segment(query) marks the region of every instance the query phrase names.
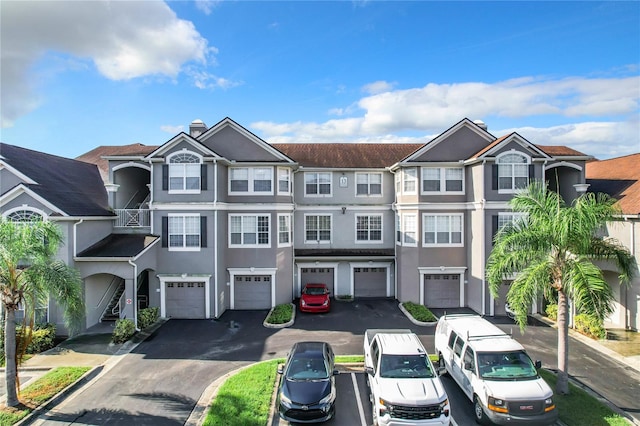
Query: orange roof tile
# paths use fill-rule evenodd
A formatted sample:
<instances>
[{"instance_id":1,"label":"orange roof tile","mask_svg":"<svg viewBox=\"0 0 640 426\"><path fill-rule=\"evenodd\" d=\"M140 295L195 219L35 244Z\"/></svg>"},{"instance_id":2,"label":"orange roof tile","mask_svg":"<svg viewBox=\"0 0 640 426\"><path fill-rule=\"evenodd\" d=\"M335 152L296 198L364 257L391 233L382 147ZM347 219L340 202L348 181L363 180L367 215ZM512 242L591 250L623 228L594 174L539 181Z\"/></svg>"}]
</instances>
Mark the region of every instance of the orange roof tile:
<instances>
[{"instance_id":1,"label":"orange roof tile","mask_svg":"<svg viewBox=\"0 0 640 426\"><path fill-rule=\"evenodd\" d=\"M640 213L640 153L605 160L593 161L586 163L586 177L587 181L590 185L589 192L603 192L608 194L618 200L618 205L624 214L635 215Z\"/></svg>"},{"instance_id":2,"label":"orange roof tile","mask_svg":"<svg viewBox=\"0 0 640 426\"><path fill-rule=\"evenodd\" d=\"M97 165L100 171L101 176L104 182L108 182L108 161L102 158L104 156L145 156L158 148L158 146L145 145L138 143L119 146L100 146L76 158L76 160Z\"/></svg>"}]
</instances>

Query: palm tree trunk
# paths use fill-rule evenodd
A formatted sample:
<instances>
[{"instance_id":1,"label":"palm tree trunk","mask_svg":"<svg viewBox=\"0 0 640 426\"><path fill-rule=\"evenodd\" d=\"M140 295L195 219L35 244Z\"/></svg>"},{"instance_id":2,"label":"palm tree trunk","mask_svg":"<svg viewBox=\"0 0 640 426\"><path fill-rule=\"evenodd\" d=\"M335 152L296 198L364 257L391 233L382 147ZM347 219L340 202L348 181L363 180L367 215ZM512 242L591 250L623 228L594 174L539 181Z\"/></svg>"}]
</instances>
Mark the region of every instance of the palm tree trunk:
<instances>
[{"instance_id":1,"label":"palm tree trunk","mask_svg":"<svg viewBox=\"0 0 640 426\"><path fill-rule=\"evenodd\" d=\"M5 362L6 388L7 394L6 405L12 407L19 404L16 387L17 379L16 348L16 333L15 310L5 308Z\"/></svg>"},{"instance_id":2,"label":"palm tree trunk","mask_svg":"<svg viewBox=\"0 0 640 426\"><path fill-rule=\"evenodd\" d=\"M567 296L562 290L558 290L558 310L557 315L558 337L558 348L557 357L558 371L556 387L556 394L569 394L568 379L568 365L569 361L568 334L568 303Z\"/></svg>"}]
</instances>

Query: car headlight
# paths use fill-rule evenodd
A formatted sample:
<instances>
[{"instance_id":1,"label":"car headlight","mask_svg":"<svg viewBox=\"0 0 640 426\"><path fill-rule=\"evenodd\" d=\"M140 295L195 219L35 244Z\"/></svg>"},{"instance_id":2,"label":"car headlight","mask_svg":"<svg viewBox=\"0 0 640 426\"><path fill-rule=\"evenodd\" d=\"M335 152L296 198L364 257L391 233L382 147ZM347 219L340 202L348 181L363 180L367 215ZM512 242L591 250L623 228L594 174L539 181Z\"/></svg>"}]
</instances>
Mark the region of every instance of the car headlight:
<instances>
[{"instance_id":1,"label":"car headlight","mask_svg":"<svg viewBox=\"0 0 640 426\"><path fill-rule=\"evenodd\" d=\"M449 404L448 399L446 399L440 403L439 406L440 411L447 417L449 416Z\"/></svg>"},{"instance_id":2,"label":"car headlight","mask_svg":"<svg viewBox=\"0 0 640 426\"><path fill-rule=\"evenodd\" d=\"M555 405L552 397L545 399L545 412L548 412L553 410L554 408L555 410Z\"/></svg>"},{"instance_id":3,"label":"car headlight","mask_svg":"<svg viewBox=\"0 0 640 426\"><path fill-rule=\"evenodd\" d=\"M334 401L335 399L336 393L335 395L335 390L332 386L330 393L319 401L320 406L321 405L330 403Z\"/></svg>"},{"instance_id":4,"label":"car headlight","mask_svg":"<svg viewBox=\"0 0 640 426\"><path fill-rule=\"evenodd\" d=\"M508 413L508 409L506 405L506 401L502 399L492 397L488 397L488 409L495 412L504 413Z\"/></svg>"},{"instance_id":5,"label":"car headlight","mask_svg":"<svg viewBox=\"0 0 640 426\"><path fill-rule=\"evenodd\" d=\"M302 306L306 306L306 303L304 299L301 299L301 304Z\"/></svg>"},{"instance_id":6,"label":"car headlight","mask_svg":"<svg viewBox=\"0 0 640 426\"><path fill-rule=\"evenodd\" d=\"M280 396L280 403L286 407L290 408L292 405L292 401L283 393L281 393Z\"/></svg>"},{"instance_id":7,"label":"car headlight","mask_svg":"<svg viewBox=\"0 0 640 426\"><path fill-rule=\"evenodd\" d=\"M323 302L323 306L327 306L329 304L329 300L328 299Z\"/></svg>"}]
</instances>

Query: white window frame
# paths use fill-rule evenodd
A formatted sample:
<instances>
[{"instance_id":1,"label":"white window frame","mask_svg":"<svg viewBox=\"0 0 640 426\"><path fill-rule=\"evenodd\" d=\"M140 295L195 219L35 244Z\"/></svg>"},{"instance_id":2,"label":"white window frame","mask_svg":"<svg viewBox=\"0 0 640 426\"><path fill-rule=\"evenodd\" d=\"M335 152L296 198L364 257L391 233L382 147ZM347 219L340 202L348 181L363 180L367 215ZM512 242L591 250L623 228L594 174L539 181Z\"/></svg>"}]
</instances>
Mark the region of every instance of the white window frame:
<instances>
[{"instance_id":1,"label":"white window frame","mask_svg":"<svg viewBox=\"0 0 640 426\"><path fill-rule=\"evenodd\" d=\"M25 220L24 214L27 213L29 218L36 218L36 216L39 216L39 220L45 221L48 220L48 215L43 211L39 209L25 205L19 207L13 208L4 212L3 212L2 216L9 220L19 223L28 223L29 221ZM20 220L16 221L16 215L21 215Z\"/></svg>"},{"instance_id":2,"label":"white window frame","mask_svg":"<svg viewBox=\"0 0 640 426\"><path fill-rule=\"evenodd\" d=\"M383 228L383 214L355 214L355 244L375 244L383 242L384 229ZM367 229L362 231L367 231L367 239L358 239L358 218L367 218ZM380 239L371 239L371 232L374 231L378 231L378 230L372 230L371 225L371 218L378 218L380 224L379 233L380 231Z\"/></svg>"},{"instance_id":3,"label":"white window frame","mask_svg":"<svg viewBox=\"0 0 640 426\"><path fill-rule=\"evenodd\" d=\"M383 174L380 172L361 172L355 174L355 197L382 197L383 193ZM373 193L371 190L372 185L377 185L371 182L373 176L379 177L380 193ZM358 185L366 185L367 189L366 193L358 193ZM365 178L367 182L360 183L359 180L361 178Z\"/></svg>"},{"instance_id":4,"label":"white window frame","mask_svg":"<svg viewBox=\"0 0 640 426\"><path fill-rule=\"evenodd\" d=\"M505 226L513 223L517 220L519 220L527 217L527 214L523 212L498 212L498 221L497 232Z\"/></svg>"},{"instance_id":5,"label":"white window frame","mask_svg":"<svg viewBox=\"0 0 640 426\"><path fill-rule=\"evenodd\" d=\"M419 239L418 230L418 215L414 213L403 213L401 222L402 226L402 245L405 246L417 247ZM414 241L409 241L407 237L410 235L414 235L413 236Z\"/></svg>"},{"instance_id":6,"label":"white window frame","mask_svg":"<svg viewBox=\"0 0 640 426\"><path fill-rule=\"evenodd\" d=\"M441 214L437 213L423 213L422 218L422 247L464 247L464 215L461 213L445 213ZM427 222L428 218L434 218L434 224L435 228L434 233L434 243L428 242L426 235L429 228ZM448 232L448 243L440 243L437 241L438 233L443 233ZM438 219L439 218L448 218L446 231L441 230L437 227L443 225ZM459 231L460 235L460 242L452 243L452 234ZM453 218L458 219L460 230L458 231L453 229L454 223Z\"/></svg>"},{"instance_id":7,"label":"white window frame","mask_svg":"<svg viewBox=\"0 0 640 426\"><path fill-rule=\"evenodd\" d=\"M200 214L182 213L168 213L167 240L167 247L169 251L201 251L201 223ZM197 234L187 232L185 218L196 218L197 227L198 245L196 246L187 246L187 236L192 236ZM172 218L182 218L182 233L172 232ZM171 235L181 235L183 240L182 245L180 246L172 246L172 242Z\"/></svg>"},{"instance_id":8,"label":"white window frame","mask_svg":"<svg viewBox=\"0 0 640 426\"><path fill-rule=\"evenodd\" d=\"M292 183L291 178L291 169L287 168L279 167L277 169L277 195L287 195L291 194L291 187ZM287 187L287 191L281 191L280 184L286 181Z\"/></svg>"},{"instance_id":9,"label":"white window frame","mask_svg":"<svg viewBox=\"0 0 640 426\"><path fill-rule=\"evenodd\" d=\"M228 248L271 248L271 214L267 213L257 213L253 214L237 213L230 213L228 217ZM233 218L241 218L240 225L240 231L241 243L232 243L232 235L235 234L233 226ZM267 236L267 242L260 242L260 234L265 232L260 232L259 226L261 217L264 221L266 217L266 223L268 228L266 232ZM250 233L255 234L255 243L244 243L244 236ZM251 231L244 229L251 224L244 222L250 218L255 219L255 230Z\"/></svg>"},{"instance_id":10,"label":"white window frame","mask_svg":"<svg viewBox=\"0 0 640 426\"><path fill-rule=\"evenodd\" d=\"M333 221L333 214L304 214L304 240L305 244L331 244L333 235L332 229ZM308 240L307 237L308 230L307 225L307 218L314 217L318 218L323 217L329 217L329 240L322 240L318 239ZM315 231L318 236L321 230L319 226ZM319 219L317 222L319 223Z\"/></svg>"},{"instance_id":11,"label":"white window frame","mask_svg":"<svg viewBox=\"0 0 640 426\"><path fill-rule=\"evenodd\" d=\"M421 179L420 183L421 187L421 194L440 194L444 193L451 194L465 194L465 189L464 168L460 167L421 167ZM447 173L454 170L460 172L461 176L460 180L462 189L459 191L449 191L445 188L448 180L447 177ZM439 178L438 177L440 189L436 191L426 190L424 184L426 180L425 178L427 171L432 171L434 170L438 170Z\"/></svg>"},{"instance_id":12,"label":"white window frame","mask_svg":"<svg viewBox=\"0 0 640 426\"><path fill-rule=\"evenodd\" d=\"M228 172L228 195L274 195L274 168L269 166L263 167L250 167L229 167ZM239 171L242 170L246 170L247 174L247 191L233 191L231 186L233 171L235 170ZM254 188L254 184L257 179L257 172L260 170L268 170L269 178L271 189L268 191L256 191Z\"/></svg>"},{"instance_id":13,"label":"white window frame","mask_svg":"<svg viewBox=\"0 0 640 426\"><path fill-rule=\"evenodd\" d=\"M413 195L417 194L418 188L418 184L417 167L412 167L410 168L403 169L402 176L402 190L403 194L409 195ZM413 190L408 190L407 187L409 184L413 184L414 188Z\"/></svg>"},{"instance_id":14,"label":"white window frame","mask_svg":"<svg viewBox=\"0 0 640 426\"><path fill-rule=\"evenodd\" d=\"M495 160L498 167L498 178L497 176L498 193L503 194L512 194L522 188L526 187L529 183L529 167L531 163L531 157L519 151L511 150L498 155ZM508 156L512 156L513 155L518 156L526 160L524 163L516 163L512 162L508 163L501 163L501 160ZM500 188L500 183L501 177L504 178L510 177L511 181L511 184L509 188ZM516 179L521 178L526 179L526 184L520 187L516 186ZM525 173L516 175L516 166L521 166Z\"/></svg>"},{"instance_id":15,"label":"white window frame","mask_svg":"<svg viewBox=\"0 0 640 426\"><path fill-rule=\"evenodd\" d=\"M304 172L304 193L305 197L331 197L333 189L333 176L332 172ZM321 184L327 184L325 183L321 183L320 178L322 174L328 176L329 193L319 193ZM307 182L308 178L314 176L315 176L315 184L317 193L307 193L307 187L308 183Z\"/></svg>"},{"instance_id":16,"label":"white window frame","mask_svg":"<svg viewBox=\"0 0 640 426\"><path fill-rule=\"evenodd\" d=\"M401 217L400 213L396 212L395 217L395 235L394 237L396 245L402 245L403 236L401 224Z\"/></svg>"},{"instance_id":17,"label":"white window frame","mask_svg":"<svg viewBox=\"0 0 640 426\"><path fill-rule=\"evenodd\" d=\"M278 222L278 247L288 247L292 246L292 215L288 213L284 214L277 214ZM286 236L286 241L281 241L281 237Z\"/></svg>"},{"instance_id":18,"label":"white window frame","mask_svg":"<svg viewBox=\"0 0 640 426\"><path fill-rule=\"evenodd\" d=\"M186 150L182 150L173 153L167 156L166 161L168 168L168 194L200 194L202 186L201 177L201 167L203 163L203 159L202 156L194 152ZM192 162L171 162L176 157L186 155L192 156L198 159L198 163ZM187 189L187 178L197 178L198 182L197 189ZM176 179L179 178L182 180L182 188L178 189L172 188L172 179ZM176 170L181 170L180 176L177 174ZM195 172L194 172L189 170L194 168Z\"/></svg>"}]
</instances>

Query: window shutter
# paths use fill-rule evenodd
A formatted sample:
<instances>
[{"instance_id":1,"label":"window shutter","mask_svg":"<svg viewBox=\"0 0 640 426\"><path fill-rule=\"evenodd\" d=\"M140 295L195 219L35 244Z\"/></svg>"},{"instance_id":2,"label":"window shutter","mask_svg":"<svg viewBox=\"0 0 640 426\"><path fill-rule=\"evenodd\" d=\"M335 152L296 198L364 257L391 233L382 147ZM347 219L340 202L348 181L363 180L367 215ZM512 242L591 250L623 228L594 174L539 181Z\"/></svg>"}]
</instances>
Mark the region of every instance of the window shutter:
<instances>
[{"instance_id":1,"label":"window shutter","mask_svg":"<svg viewBox=\"0 0 640 426\"><path fill-rule=\"evenodd\" d=\"M201 216L200 219L200 243L201 247L207 247L207 217L205 216Z\"/></svg>"},{"instance_id":2,"label":"window shutter","mask_svg":"<svg viewBox=\"0 0 640 426\"><path fill-rule=\"evenodd\" d=\"M206 164L202 164L201 167L201 190L207 190L207 166Z\"/></svg>"},{"instance_id":3,"label":"window shutter","mask_svg":"<svg viewBox=\"0 0 640 426\"><path fill-rule=\"evenodd\" d=\"M494 190L498 190L498 166L497 164L493 164L492 167L492 189Z\"/></svg>"},{"instance_id":4,"label":"window shutter","mask_svg":"<svg viewBox=\"0 0 640 426\"><path fill-rule=\"evenodd\" d=\"M529 167L529 181L530 181L534 180L535 176L535 168L533 164L530 164Z\"/></svg>"},{"instance_id":5,"label":"window shutter","mask_svg":"<svg viewBox=\"0 0 640 426\"><path fill-rule=\"evenodd\" d=\"M166 191L168 188L169 168L168 164L163 164L162 167L162 189Z\"/></svg>"},{"instance_id":6,"label":"window shutter","mask_svg":"<svg viewBox=\"0 0 640 426\"><path fill-rule=\"evenodd\" d=\"M162 227L161 242L161 246L164 247L168 247L168 217L163 215L162 220Z\"/></svg>"},{"instance_id":7,"label":"window shutter","mask_svg":"<svg viewBox=\"0 0 640 426\"><path fill-rule=\"evenodd\" d=\"M494 240L496 235L498 231L498 220L499 216L497 215L493 215L492 218L492 245L494 244Z\"/></svg>"}]
</instances>

